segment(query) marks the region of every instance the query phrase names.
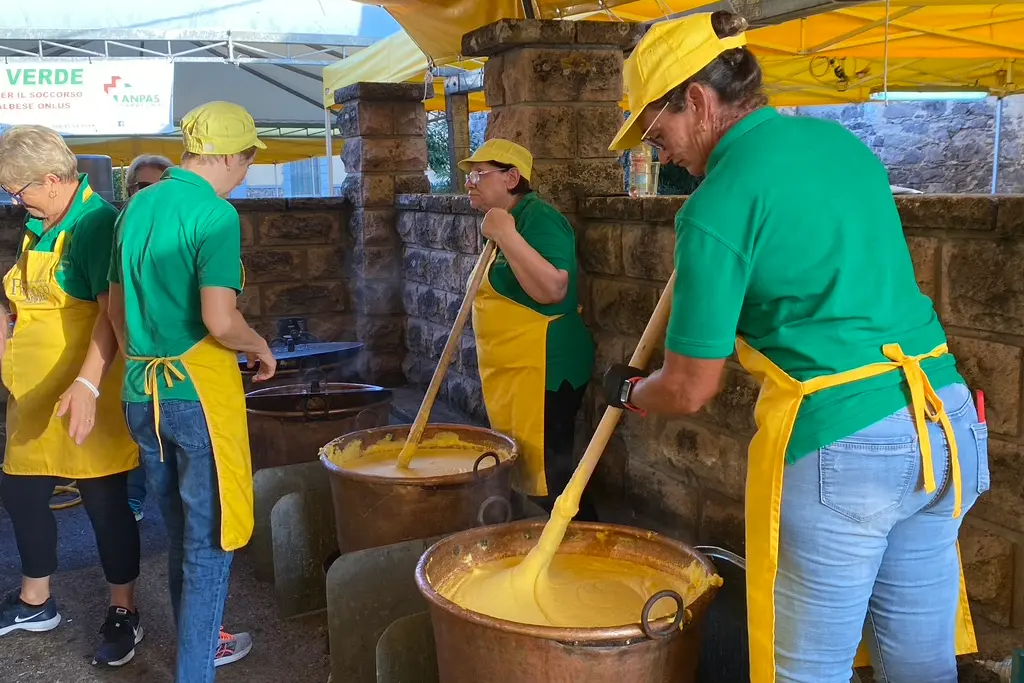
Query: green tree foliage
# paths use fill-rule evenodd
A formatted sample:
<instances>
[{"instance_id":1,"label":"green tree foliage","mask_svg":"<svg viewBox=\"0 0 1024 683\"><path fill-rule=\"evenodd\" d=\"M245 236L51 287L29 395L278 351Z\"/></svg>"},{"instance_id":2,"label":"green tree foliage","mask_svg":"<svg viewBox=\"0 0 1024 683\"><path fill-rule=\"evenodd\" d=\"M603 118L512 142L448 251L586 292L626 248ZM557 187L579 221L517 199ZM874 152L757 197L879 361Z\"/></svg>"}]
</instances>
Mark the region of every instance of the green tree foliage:
<instances>
[{"instance_id":1,"label":"green tree foliage","mask_svg":"<svg viewBox=\"0 0 1024 683\"><path fill-rule=\"evenodd\" d=\"M126 170L121 168L113 168L113 189L115 200L119 202L124 202L127 198L127 191L124 183Z\"/></svg>"},{"instance_id":2,"label":"green tree foliage","mask_svg":"<svg viewBox=\"0 0 1024 683\"><path fill-rule=\"evenodd\" d=\"M451 192L451 176L449 143L447 125L444 117L432 117L428 120L426 137L428 156L428 166L435 176L432 182L432 192L441 194Z\"/></svg>"}]
</instances>

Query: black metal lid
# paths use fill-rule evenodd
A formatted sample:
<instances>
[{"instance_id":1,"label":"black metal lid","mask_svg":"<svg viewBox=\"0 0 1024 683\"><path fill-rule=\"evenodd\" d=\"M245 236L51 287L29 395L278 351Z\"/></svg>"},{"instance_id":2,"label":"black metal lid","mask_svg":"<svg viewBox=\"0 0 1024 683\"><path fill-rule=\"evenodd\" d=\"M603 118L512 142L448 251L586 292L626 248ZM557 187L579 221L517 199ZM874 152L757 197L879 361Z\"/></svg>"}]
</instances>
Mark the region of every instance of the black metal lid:
<instances>
[{"instance_id":1,"label":"black metal lid","mask_svg":"<svg viewBox=\"0 0 1024 683\"><path fill-rule=\"evenodd\" d=\"M357 412L372 406L391 402L392 391L373 385L342 383L315 383L272 386L253 390L246 394L247 412L279 416L304 417L308 419L338 418L352 412Z\"/></svg>"},{"instance_id":2,"label":"black metal lid","mask_svg":"<svg viewBox=\"0 0 1024 683\"><path fill-rule=\"evenodd\" d=\"M272 346L271 350L278 363L278 372L303 368L317 367L323 365L335 363L357 355L364 345L359 342L314 342L297 344L289 346ZM239 354L239 364L244 371L252 372L246 366L246 359L243 354Z\"/></svg>"}]
</instances>

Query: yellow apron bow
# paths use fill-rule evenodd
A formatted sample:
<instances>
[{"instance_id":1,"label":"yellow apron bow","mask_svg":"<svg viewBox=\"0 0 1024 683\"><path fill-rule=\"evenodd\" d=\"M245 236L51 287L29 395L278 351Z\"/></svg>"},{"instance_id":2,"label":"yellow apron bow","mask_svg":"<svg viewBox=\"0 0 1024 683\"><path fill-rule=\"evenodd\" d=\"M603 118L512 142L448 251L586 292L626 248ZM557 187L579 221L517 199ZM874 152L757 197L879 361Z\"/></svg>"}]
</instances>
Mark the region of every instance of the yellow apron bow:
<instances>
[{"instance_id":1,"label":"yellow apron bow","mask_svg":"<svg viewBox=\"0 0 1024 683\"><path fill-rule=\"evenodd\" d=\"M175 366L174 362L181 362L181 358L147 358L127 356L129 360L147 363L144 372L144 391L146 395L152 397L154 409L154 419L156 436L160 452L160 461L163 462L164 457L163 444L160 432L160 421L159 376L162 370L163 380L168 388L173 387L175 379L183 382L187 376Z\"/></svg>"}]
</instances>

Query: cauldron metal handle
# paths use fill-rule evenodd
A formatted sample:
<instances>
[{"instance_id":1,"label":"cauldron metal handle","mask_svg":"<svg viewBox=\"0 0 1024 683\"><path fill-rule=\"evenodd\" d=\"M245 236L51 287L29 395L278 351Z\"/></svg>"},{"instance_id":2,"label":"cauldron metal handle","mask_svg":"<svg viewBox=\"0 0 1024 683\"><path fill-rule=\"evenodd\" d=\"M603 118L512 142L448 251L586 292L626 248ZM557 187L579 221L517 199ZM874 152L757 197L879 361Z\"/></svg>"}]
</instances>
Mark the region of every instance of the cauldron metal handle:
<instances>
[{"instance_id":1,"label":"cauldron metal handle","mask_svg":"<svg viewBox=\"0 0 1024 683\"><path fill-rule=\"evenodd\" d=\"M493 458L495 462L494 467L498 467L501 463L499 455L493 451L488 451L479 456L474 463L472 471L475 478L483 476L480 471L480 467L484 460L489 457Z\"/></svg>"},{"instance_id":2,"label":"cauldron metal handle","mask_svg":"<svg viewBox=\"0 0 1024 683\"><path fill-rule=\"evenodd\" d=\"M684 599L676 592L671 590L663 590L650 597L644 605L641 615L641 627L646 636L654 640L669 638L682 624L686 612ZM650 622L650 613L654 605L663 598L671 598L676 602L677 608L675 616L670 627L660 631L655 631Z\"/></svg>"},{"instance_id":3,"label":"cauldron metal handle","mask_svg":"<svg viewBox=\"0 0 1024 683\"><path fill-rule=\"evenodd\" d=\"M377 415L372 409L362 409L357 415L355 419L356 427L361 430L373 428L379 426L379 420Z\"/></svg>"},{"instance_id":4,"label":"cauldron metal handle","mask_svg":"<svg viewBox=\"0 0 1024 683\"><path fill-rule=\"evenodd\" d=\"M329 402L324 394L313 394L305 397L302 404L303 414L306 421L314 421L329 418L330 414L330 406ZM318 400L323 404L322 409L318 409L315 405L311 410L311 404Z\"/></svg>"},{"instance_id":5,"label":"cauldron metal handle","mask_svg":"<svg viewBox=\"0 0 1024 683\"><path fill-rule=\"evenodd\" d=\"M480 526L487 526L485 515L486 510L494 503L499 502L503 504L505 512L503 520L494 523L499 524L503 524L511 521L513 514L511 502L505 497L499 495L495 495L484 500L479 509L477 519Z\"/></svg>"}]
</instances>

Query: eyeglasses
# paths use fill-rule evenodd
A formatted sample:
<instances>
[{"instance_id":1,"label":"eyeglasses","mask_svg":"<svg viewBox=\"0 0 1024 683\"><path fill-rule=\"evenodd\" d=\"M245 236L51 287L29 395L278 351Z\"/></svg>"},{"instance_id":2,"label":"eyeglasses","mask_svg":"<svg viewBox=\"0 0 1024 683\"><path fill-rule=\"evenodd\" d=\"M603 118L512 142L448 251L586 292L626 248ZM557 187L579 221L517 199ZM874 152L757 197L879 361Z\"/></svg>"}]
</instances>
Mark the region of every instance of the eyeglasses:
<instances>
[{"instance_id":1,"label":"eyeglasses","mask_svg":"<svg viewBox=\"0 0 1024 683\"><path fill-rule=\"evenodd\" d=\"M24 204L22 196L25 191L31 186L37 184L35 181L25 184L21 189L16 192L11 192L5 187L1 188L10 196L12 202L19 204Z\"/></svg>"},{"instance_id":2,"label":"eyeglasses","mask_svg":"<svg viewBox=\"0 0 1024 683\"><path fill-rule=\"evenodd\" d=\"M133 194L138 192L138 191L147 187L153 185L153 182L139 181L129 186L129 194Z\"/></svg>"},{"instance_id":3,"label":"eyeglasses","mask_svg":"<svg viewBox=\"0 0 1024 683\"><path fill-rule=\"evenodd\" d=\"M662 151L665 147L659 142L654 140L649 137L650 132L667 108L669 103L666 102L641 137L641 142L647 144L657 150Z\"/></svg>"},{"instance_id":4,"label":"eyeglasses","mask_svg":"<svg viewBox=\"0 0 1024 683\"><path fill-rule=\"evenodd\" d=\"M466 183L475 186L479 184L483 176L496 172L501 173L507 172L510 169L490 169L492 170L480 171L471 171L467 176Z\"/></svg>"}]
</instances>

